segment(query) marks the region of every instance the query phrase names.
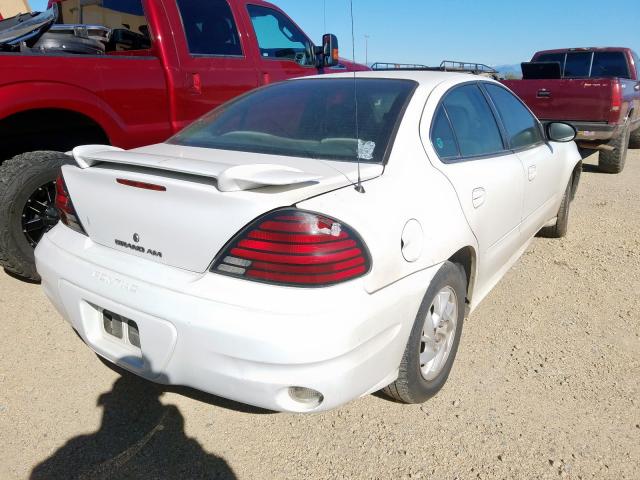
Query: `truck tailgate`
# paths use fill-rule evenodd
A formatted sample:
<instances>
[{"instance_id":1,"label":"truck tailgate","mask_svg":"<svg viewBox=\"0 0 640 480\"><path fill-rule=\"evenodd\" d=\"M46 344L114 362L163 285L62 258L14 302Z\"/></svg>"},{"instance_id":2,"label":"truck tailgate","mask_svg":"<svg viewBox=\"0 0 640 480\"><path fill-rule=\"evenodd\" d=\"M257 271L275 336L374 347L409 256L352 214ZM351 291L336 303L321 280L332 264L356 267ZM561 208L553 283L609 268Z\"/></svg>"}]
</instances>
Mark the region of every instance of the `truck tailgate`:
<instances>
[{"instance_id":1,"label":"truck tailgate","mask_svg":"<svg viewBox=\"0 0 640 480\"><path fill-rule=\"evenodd\" d=\"M605 122L609 120L612 103L612 83L616 79L599 79L553 79L507 80L502 82L521 98L540 120L555 120L597 122Z\"/></svg>"}]
</instances>

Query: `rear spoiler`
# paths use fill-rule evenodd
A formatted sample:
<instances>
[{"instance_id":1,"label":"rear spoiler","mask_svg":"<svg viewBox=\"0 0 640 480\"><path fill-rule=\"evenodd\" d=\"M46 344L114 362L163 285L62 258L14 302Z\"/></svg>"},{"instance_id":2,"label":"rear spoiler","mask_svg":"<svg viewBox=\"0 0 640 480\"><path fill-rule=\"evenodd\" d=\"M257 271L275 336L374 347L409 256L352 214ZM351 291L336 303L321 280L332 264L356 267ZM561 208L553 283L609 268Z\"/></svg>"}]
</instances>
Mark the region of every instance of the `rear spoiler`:
<instances>
[{"instance_id":1,"label":"rear spoiler","mask_svg":"<svg viewBox=\"0 0 640 480\"><path fill-rule=\"evenodd\" d=\"M259 163L243 165L233 165L217 162L186 158L181 158L124 150L116 147L101 145L89 145L74 148L70 153L74 158L79 168L86 169L98 164L113 164L128 165L216 179L218 191L227 192L248 190L268 186L282 186L303 184L318 181L320 177L285 165L265 164Z\"/></svg>"}]
</instances>

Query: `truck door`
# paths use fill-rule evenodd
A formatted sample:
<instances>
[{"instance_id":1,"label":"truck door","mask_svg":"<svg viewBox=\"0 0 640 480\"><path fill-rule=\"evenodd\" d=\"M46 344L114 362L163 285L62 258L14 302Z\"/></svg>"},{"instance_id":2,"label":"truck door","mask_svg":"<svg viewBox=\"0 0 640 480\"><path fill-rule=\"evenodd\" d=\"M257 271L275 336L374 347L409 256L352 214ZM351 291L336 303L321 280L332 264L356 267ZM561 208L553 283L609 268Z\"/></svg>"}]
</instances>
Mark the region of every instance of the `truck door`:
<instances>
[{"instance_id":1,"label":"truck door","mask_svg":"<svg viewBox=\"0 0 640 480\"><path fill-rule=\"evenodd\" d=\"M247 9L255 41L251 44L260 76L260 81L263 85L291 78L317 74L318 70L315 65L314 45L289 17L277 10L269 7L248 4Z\"/></svg>"},{"instance_id":2,"label":"truck door","mask_svg":"<svg viewBox=\"0 0 640 480\"><path fill-rule=\"evenodd\" d=\"M494 105L501 120L505 136L510 149L516 154L521 161L525 176L524 199L522 217L521 235L525 241L534 236L543 225L556 214L563 190L562 183L567 180L562 178L565 165L552 145L545 142L541 126L535 117L522 102L504 87L493 83L483 82L482 84Z\"/></svg>"},{"instance_id":3,"label":"truck door","mask_svg":"<svg viewBox=\"0 0 640 480\"><path fill-rule=\"evenodd\" d=\"M221 104L258 86L257 72L247 50L247 38L243 24L234 14L227 0L177 0L173 2L166 2L168 16L172 23L173 35L179 59L179 71L172 74L180 76L175 85L175 128L181 128Z\"/></svg>"}]
</instances>

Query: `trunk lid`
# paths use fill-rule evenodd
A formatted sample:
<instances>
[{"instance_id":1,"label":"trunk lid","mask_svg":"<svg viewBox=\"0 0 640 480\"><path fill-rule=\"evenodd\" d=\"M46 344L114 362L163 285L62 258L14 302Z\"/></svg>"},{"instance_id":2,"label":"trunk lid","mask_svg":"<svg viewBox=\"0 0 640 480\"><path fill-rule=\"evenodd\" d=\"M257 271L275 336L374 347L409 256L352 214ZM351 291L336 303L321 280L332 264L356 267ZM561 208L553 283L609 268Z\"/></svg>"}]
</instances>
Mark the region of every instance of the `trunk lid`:
<instances>
[{"instance_id":1,"label":"trunk lid","mask_svg":"<svg viewBox=\"0 0 640 480\"><path fill-rule=\"evenodd\" d=\"M595 122L605 122L609 120L612 103L612 83L617 79L601 78L603 79L594 78L590 79L547 79L509 80L502 82L521 98L540 120L557 120Z\"/></svg>"},{"instance_id":2,"label":"trunk lid","mask_svg":"<svg viewBox=\"0 0 640 480\"><path fill-rule=\"evenodd\" d=\"M119 251L175 267L196 272L205 272L215 256L241 229L261 215L277 208L294 205L301 201L354 183L357 177L357 163L336 162L161 144L129 151L102 146L82 147L73 151L78 166L64 166L63 173L70 196L82 224L92 241ZM379 176L383 170L383 165L362 164L361 168L364 181Z\"/></svg>"}]
</instances>

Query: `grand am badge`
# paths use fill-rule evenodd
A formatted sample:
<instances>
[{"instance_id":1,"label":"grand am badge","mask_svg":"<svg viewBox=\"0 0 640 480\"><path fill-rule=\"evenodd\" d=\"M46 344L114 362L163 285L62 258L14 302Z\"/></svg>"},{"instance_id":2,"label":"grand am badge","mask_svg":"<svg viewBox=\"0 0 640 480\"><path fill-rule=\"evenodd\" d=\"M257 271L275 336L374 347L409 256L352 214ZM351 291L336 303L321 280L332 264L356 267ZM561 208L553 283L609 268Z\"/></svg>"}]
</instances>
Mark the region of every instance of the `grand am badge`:
<instances>
[{"instance_id":1,"label":"grand am badge","mask_svg":"<svg viewBox=\"0 0 640 480\"><path fill-rule=\"evenodd\" d=\"M121 240L116 239L115 244L120 247L125 248L141 253L153 256L159 258L163 258L162 252L157 251L152 249L148 249L136 243L140 242L140 236L136 232L133 236L133 240L136 244L132 244L132 243Z\"/></svg>"}]
</instances>

